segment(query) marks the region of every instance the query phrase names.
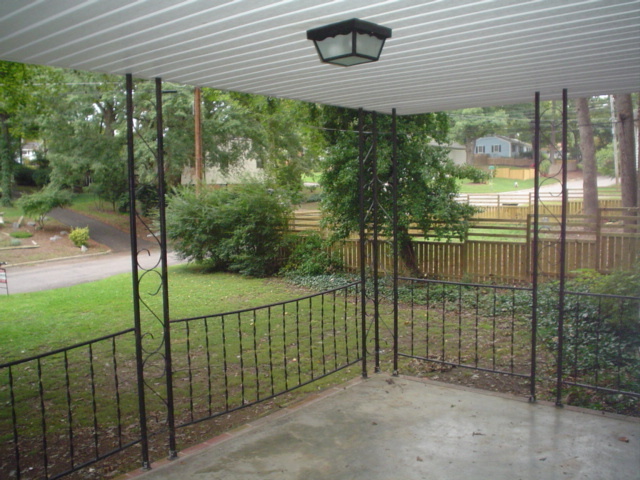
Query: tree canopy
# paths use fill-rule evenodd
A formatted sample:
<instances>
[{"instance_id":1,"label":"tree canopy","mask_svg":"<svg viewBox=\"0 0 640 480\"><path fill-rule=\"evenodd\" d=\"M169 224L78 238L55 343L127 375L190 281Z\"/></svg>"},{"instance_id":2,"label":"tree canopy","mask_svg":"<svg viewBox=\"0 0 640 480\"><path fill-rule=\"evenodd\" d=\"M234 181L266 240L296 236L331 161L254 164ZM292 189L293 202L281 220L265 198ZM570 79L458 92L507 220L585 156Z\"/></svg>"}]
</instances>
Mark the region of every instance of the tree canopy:
<instances>
[{"instance_id":1,"label":"tree canopy","mask_svg":"<svg viewBox=\"0 0 640 480\"><path fill-rule=\"evenodd\" d=\"M475 211L473 207L454 201L458 188L456 179L460 177L460 171L447 156L447 149L444 143L447 139L449 120L445 113L398 117L398 230L401 254L408 268L416 269L409 229L413 223L426 234L432 232L443 239L464 235L467 228L467 221ZM328 147L324 161L321 183L325 189L322 203L324 219L340 239L358 230L359 208L358 192L359 164L357 125L357 112L327 107L325 114L325 123ZM391 124L391 116L378 116L379 134L377 171L379 182L379 202L384 213L379 220L385 236L391 236L392 191L390 186L393 182ZM371 178L369 169L365 191L367 209L372 201Z\"/></svg>"}]
</instances>

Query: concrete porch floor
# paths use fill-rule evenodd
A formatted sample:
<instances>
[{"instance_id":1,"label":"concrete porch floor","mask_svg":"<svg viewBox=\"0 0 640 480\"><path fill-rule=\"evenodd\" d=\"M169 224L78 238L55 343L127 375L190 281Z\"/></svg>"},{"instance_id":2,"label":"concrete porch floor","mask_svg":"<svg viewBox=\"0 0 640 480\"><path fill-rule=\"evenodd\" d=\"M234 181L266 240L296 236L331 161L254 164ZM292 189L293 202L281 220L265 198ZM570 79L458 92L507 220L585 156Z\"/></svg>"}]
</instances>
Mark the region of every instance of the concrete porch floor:
<instances>
[{"instance_id":1,"label":"concrete porch floor","mask_svg":"<svg viewBox=\"0 0 640 480\"><path fill-rule=\"evenodd\" d=\"M556 479L635 480L640 479L640 420L570 408L559 408L547 403L530 404L526 400L406 377L392 377L387 374L375 374L370 378L334 388L311 400L268 417L181 453L177 460L162 462L146 472L134 472L123 477L141 480L189 479L208 480L294 480L348 479L353 480L473 479L546 480Z\"/></svg>"}]
</instances>

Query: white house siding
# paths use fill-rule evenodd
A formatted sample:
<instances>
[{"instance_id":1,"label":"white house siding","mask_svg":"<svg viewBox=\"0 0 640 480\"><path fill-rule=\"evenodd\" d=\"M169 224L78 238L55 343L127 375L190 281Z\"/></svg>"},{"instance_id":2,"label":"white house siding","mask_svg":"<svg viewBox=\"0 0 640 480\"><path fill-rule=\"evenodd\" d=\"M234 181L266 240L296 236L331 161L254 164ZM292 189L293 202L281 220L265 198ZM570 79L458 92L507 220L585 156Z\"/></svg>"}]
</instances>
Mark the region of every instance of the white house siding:
<instances>
[{"instance_id":1,"label":"white house siding","mask_svg":"<svg viewBox=\"0 0 640 480\"><path fill-rule=\"evenodd\" d=\"M264 174L263 169L259 167L256 160L247 160L243 163L236 166L230 167L226 173L216 166L206 168L204 174L204 183L210 185L216 185L239 184L245 182L247 178L259 178ZM195 168L191 167L184 167L181 177L181 184L188 185L196 183L195 172Z\"/></svg>"},{"instance_id":2,"label":"white house siding","mask_svg":"<svg viewBox=\"0 0 640 480\"><path fill-rule=\"evenodd\" d=\"M495 136L493 137L483 137L476 140L475 153L480 154L488 155L489 157L496 158L500 157L504 158L508 158L512 157L511 143L507 140Z\"/></svg>"}]
</instances>

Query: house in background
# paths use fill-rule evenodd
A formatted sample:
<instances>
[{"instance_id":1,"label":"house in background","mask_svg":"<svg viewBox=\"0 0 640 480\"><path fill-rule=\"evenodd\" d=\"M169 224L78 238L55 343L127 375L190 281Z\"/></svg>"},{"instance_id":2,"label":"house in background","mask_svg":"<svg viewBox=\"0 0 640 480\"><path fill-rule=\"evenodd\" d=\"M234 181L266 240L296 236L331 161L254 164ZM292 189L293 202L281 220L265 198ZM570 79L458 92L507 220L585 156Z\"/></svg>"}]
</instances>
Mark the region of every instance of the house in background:
<instances>
[{"instance_id":1,"label":"house in background","mask_svg":"<svg viewBox=\"0 0 640 480\"><path fill-rule=\"evenodd\" d=\"M34 141L30 141L22 144L21 149L21 153L19 163L23 163L26 161L34 161L36 158L36 151L42 150L43 146L41 142Z\"/></svg>"},{"instance_id":2,"label":"house in background","mask_svg":"<svg viewBox=\"0 0 640 480\"><path fill-rule=\"evenodd\" d=\"M244 159L238 165L230 166L225 172L217 166L210 166L205 169L203 183L207 185L225 186L229 184L239 184L243 183L249 178L256 178L264 175L264 170L260 161L253 159ZM181 185L195 185L196 181L196 173L194 167L186 166L183 170L181 177Z\"/></svg>"},{"instance_id":3,"label":"house in background","mask_svg":"<svg viewBox=\"0 0 640 480\"><path fill-rule=\"evenodd\" d=\"M475 148L474 153L477 155L486 155L492 158L518 158L532 151L532 146L525 142L519 140L497 135L478 138L475 143Z\"/></svg>"},{"instance_id":4,"label":"house in background","mask_svg":"<svg viewBox=\"0 0 640 480\"><path fill-rule=\"evenodd\" d=\"M459 143L455 142L451 142L450 144L442 147L449 150L448 157L452 160L455 165L463 165L467 163L466 152L465 146ZM437 142L433 141L429 144L432 146L441 146Z\"/></svg>"}]
</instances>

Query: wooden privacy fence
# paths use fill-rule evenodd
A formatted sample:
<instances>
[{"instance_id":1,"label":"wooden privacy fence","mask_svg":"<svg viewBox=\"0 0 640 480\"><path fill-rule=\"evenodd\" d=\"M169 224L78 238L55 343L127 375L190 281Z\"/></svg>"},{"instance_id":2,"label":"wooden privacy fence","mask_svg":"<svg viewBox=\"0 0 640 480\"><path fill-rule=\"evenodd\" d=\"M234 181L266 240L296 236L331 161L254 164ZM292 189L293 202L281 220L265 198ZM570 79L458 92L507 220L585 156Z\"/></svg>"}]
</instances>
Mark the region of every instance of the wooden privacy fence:
<instances>
[{"instance_id":1,"label":"wooden privacy fence","mask_svg":"<svg viewBox=\"0 0 640 480\"><path fill-rule=\"evenodd\" d=\"M413 247L415 264L423 276L430 278L479 282L530 282L532 273L533 215L528 214L523 221L477 218L473 220L466 239L446 241L428 237L420 237L421 232L414 231ZM638 209L601 208L596 216L570 215L567 219L566 250L566 264L568 273L583 269L592 269L602 273L608 273L620 269L630 268L639 257L640 247L640 225L634 223L638 218ZM552 215L541 215L539 222L539 274L546 279L558 278L560 271L560 218ZM358 239L352 238L335 244L331 250L343 263L347 270L357 271L359 264ZM378 245L381 272L391 273L393 269L392 247L390 242L383 239ZM319 230L319 219L308 213L297 218L293 228L300 232ZM366 258L371 262L373 251L373 242L369 239L366 243ZM410 273L406 267L400 262L404 273Z\"/></svg>"}]
</instances>

